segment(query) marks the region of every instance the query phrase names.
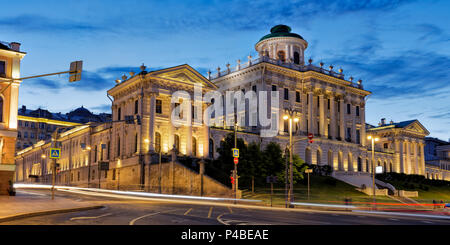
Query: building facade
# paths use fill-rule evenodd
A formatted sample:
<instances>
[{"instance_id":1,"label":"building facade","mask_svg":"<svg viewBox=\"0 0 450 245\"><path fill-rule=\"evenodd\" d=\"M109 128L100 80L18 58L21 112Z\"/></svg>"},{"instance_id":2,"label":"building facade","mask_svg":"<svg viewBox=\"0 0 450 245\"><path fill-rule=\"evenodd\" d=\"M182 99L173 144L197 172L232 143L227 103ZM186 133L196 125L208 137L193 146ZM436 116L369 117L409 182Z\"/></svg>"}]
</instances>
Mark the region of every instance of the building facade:
<instances>
[{"instance_id":1,"label":"building facade","mask_svg":"<svg viewBox=\"0 0 450 245\"><path fill-rule=\"evenodd\" d=\"M16 152L29 147L41 140L51 140L51 134L59 127L66 127L75 126L91 122L107 122L111 120L111 114L102 113L100 114L94 114L82 106L66 114L58 113L52 113L47 110L39 108L35 110L26 109L26 106L22 105L18 112L18 131L16 145Z\"/></svg>"},{"instance_id":2,"label":"building facade","mask_svg":"<svg viewBox=\"0 0 450 245\"><path fill-rule=\"evenodd\" d=\"M300 35L292 33L288 26L278 25L256 43L255 49L260 56L254 59L250 55L245 63L238 60L235 68L227 64L226 69L217 68L217 74L208 73L207 79L187 64L150 72L143 66L138 74L130 73L130 78L124 75L108 93L113 99L111 110L113 122L81 125L61 134L59 140L62 145L62 155L58 180L64 184L91 186L93 181L97 181L101 187L114 188L120 175L120 184L132 189L145 188L151 191L156 186L161 187L161 167L157 167L159 162L158 153L173 160L178 156L188 156L194 158L218 158L217 148L226 135L233 132L235 110L238 136L246 142L259 142L263 146L272 141L279 143L283 149L289 144L288 122L282 118L286 115L299 120L293 126L295 144L292 151L310 164L329 165L334 169L335 176L349 173L369 176L374 166L384 166L383 171L425 175L424 154L424 137L430 133L416 120L386 124L384 119L377 127L366 124L365 120L367 96L372 93L364 89L361 79L355 83L352 77L346 79L342 69L335 71L333 66L325 68L323 62L316 66L310 58L305 64L304 53L309 44ZM29 177L36 174L46 181L51 174L42 155L48 155L49 142L42 141L19 152L16 157L18 168L16 181L31 181ZM168 186L185 186L197 177L173 162L169 161L167 176L172 179ZM379 138L374 147L375 158L372 164L371 147L367 140L368 135ZM109 169L99 175L98 166L103 161L109 162ZM202 120L202 115L212 115L207 125ZM211 180L211 185L218 189L224 187ZM262 123L260 114L265 116L270 123ZM310 134L315 135L312 144L306 137ZM211 111L211 107L219 104L225 106ZM227 93L233 92L230 103ZM243 97L232 97L240 93Z\"/></svg>"},{"instance_id":3,"label":"building facade","mask_svg":"<svg viewBox=\"0 0 450 245\"><path fill-rule=\"evenodd\" d=\"M436 138L426 137L425 140L426 143L425 150L426 177L430 179L445 180L450 181L450 143Z\"/></svg>"},{"instance_id":4,"label":"building facade","mask_svg":"<svg viewBox=\"0 0 450 245\"><path fill-rule=\"evenodd\" d=\"M15 168L14 160L17 131L17 117L18 101L20 80L11 80L20 78L20 63L25 54L26 53L20 51L20 44L15 42L9 43L0 42L0 87L1 91L0 98L0 195L7 194L10 186L9 182L13 180Z\"/></svg>"}]
</instances>

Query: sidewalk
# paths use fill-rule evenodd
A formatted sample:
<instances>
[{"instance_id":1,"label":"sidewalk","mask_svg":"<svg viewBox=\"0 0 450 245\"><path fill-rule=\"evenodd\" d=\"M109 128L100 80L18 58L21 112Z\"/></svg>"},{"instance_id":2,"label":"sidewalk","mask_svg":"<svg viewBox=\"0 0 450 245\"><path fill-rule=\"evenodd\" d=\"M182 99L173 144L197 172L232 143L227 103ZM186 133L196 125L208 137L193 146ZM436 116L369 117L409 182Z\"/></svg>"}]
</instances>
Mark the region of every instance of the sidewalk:
<instances>
[{"instance_id":1,"label":"sidewalk","mask_svg":"<svg viewBox=\"0 0 450 245\"><path fill-rule=\"evenodd\" d=\"M51 200L51 196L42 194L37 194L29 192L25 190L18 190L16 196L0 196L0 223L21 218L34 217L34 216L61 213L102 208L103 206L94 203L86 202L79 202L71 199L60 197L56 197L55 200Z\"/></svg>"}]
</instances>

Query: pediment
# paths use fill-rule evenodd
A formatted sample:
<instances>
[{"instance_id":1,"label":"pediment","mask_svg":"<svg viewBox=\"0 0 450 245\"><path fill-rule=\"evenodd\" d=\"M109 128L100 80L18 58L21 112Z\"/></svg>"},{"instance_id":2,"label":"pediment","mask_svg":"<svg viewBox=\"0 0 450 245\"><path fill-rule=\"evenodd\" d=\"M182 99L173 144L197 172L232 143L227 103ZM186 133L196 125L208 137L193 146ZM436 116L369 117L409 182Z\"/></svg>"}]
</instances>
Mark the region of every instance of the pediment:
<instances>
[{"instance_id":1,"label":"pediment","mask_svg":"<svg viewBox=\"0 0 450 245\"><path fill-rule=\"evenodd\" d=\"M172 81L178 81L180 82L194 85L196 83L200 83L204 86L210 88L216 89L218 87L212 83L206 78L197 71L190 66L186 64L174 67L151 72L151 76L157 77L165 79L168 79Z\"/></svg>"},{"instance_id":2,"label":"pediment","mask_svg":"<svg viewBox=\"0 0 450 245\"><path fill-rule=\"evenodd\" d=\"M420 134L429 135L429 131L418 121L417 120L413 122L405 127L403 128L406 130L415 132Z\"/></svg>"}]
</instances>

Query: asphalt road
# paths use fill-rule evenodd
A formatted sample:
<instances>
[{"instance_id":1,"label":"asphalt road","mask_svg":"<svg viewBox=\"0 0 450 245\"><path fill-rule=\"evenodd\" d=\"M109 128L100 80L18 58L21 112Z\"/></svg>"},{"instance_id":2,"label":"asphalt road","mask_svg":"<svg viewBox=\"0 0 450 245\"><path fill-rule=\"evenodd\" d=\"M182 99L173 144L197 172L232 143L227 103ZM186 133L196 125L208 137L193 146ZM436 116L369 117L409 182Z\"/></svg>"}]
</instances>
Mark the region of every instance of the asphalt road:
<instances>
[{"instance_id":1,"label":"asphalt road","mask_svg":"<svg viewBox=\"0 0 450 245\"><path fill-rule=\"evenodd\" d=\"M342 211L318 211L312 210L292 211L263 210L250 207L237 207L233 204L220 204L176 203L163 200L133 200L99 196L90 196L77 193L61 192L57 191L56 198L63 197L72 199L78 202L88 201L104 205L105 208L85 211L39 216L0 223L2 225L450 225L450 219L439 219L423 217L411 217L392 215L380 215ZM38 190L26 190L29 196L31 193L48 194L48 191Z\"/></svg>"}]
</instances>

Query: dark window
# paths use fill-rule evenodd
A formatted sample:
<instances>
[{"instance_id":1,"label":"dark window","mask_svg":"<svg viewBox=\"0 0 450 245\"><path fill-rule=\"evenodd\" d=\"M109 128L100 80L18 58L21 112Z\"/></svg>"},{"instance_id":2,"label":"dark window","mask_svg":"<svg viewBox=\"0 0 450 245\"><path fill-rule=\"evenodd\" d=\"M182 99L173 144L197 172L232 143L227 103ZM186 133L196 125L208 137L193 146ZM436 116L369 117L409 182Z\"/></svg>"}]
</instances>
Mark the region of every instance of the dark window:
<instances>
[{"instance_id":1,"label":"dark window","mask_svg":"<svg viewBox=\"0 0 450 245\"><path fill-rule=\"evenodd\" d=\"M351 105L349 104L347 104L347 114L351 114Z\"/></svg>"},{"instance_id":2,"label":"dark window","mask_svg":"<svg viewBox=\"0 0 450 245\"><path fill-rule=\"evenodd\" d=\"M347 137L346 137L348 141L351 139L351 128L347 128Z\"/></svg>"},{"instance_id":3,"label":"dark window","mask_svg":"<svg viewBox=\"0 0 450 245\"><path fill-rule=\"evenodd\" d=\"M94 154L94 162L97 162L97 149L98 151L97 145L95 145Z\"/></svg>"},{"instance_id":4,"label":"dark window","mask_svg":"<svg viewBox=\"0 0 450 245\"><path fill-rule=\"evenodd\" d=\"M283 51L278 51L277 55L278 53L278 59L282 61L283 62L285 62L285 52Z\"/></svg>"},{"instance_id":5,"label":"dark window","mask_svg":"<svg viewBox=\"0 0 450 245\"><path fill-rule=\"evenodd\" d=\"M175 116L176 115L178 115L179 118L182 119L182 115L180 115L181 110L180 103L174 103Z\"/></svg>"},{"instance_id":6,"label":"dark window","mask_svg":"<svg viewBox=\"0 0 450 245\"><path fill-rule=\"evenodd\" d=\"M360 144L360 130L356 130L356 143L359 144Z\"/></svg>"},{"instance_id":7,"label":"dark window","mask_svg":"<svg viewBox=\"0 0 450 245\"><path fill-rule=\"evenodd\" d=\"M0 77L6 77L6 65L5 61L0 61Z\"/></svg>"},{"instance_id":8,"label":"dark window","mask_svg":"<svg viewBox=\"0 0 450 245\"><path fill-rule=\"evenodd\" d=\"M118 136L117 141L117 156L120 156L120 139Z\"/></svg>"},{"instance_id":9,"label":"dark window","mask_svg":"<svg viewBox=\"0 0 450 245\"><path fill-rule=\"evenodd\" d=\"M386 150L388 147L388 143L384 143L384 145L383 145Z\"/></svg>"},{"instance_id":10,"label":"dark window","mask_svg":"<svg viewBox=\"0 0 450 245\"><path fill-rule=\"evenodd\" d=\"M180 140L178 135L174 135L174 145L176 149L176 152L179 152L180 146Z\"/></svg>"},{"instance_id":11,"label":"dark window","mask_svg":"<svg viewBox=\"0 0 450 245\"><path fill-rule=\"evenodd\" d=\"M328 111L330 108L331 101L329 98L327 102L328 103L327 106Z\"/></svg>"},{"instance_id":12,"label":"dark window","mask_svg":"<svg viewBox=\"0 0 450 245\"><path fill-rule=\"evenodd\" d=\"M300 103L301 102L300 93L299 91L296 91L296 102Z\"/></svg>"},{"instance_id":13,"label":"dark window","mask_svg":"<svg viewBox=\"0 0 450 245\"><path fill-rule=\"evenodd\" d=\"M272 91L277 91L277 86L276 85L272 85Z\"/></svg>"},{"instance_id":14,"label":"dark window","mask_svg":"<svg viewBox=\"0 0 450 245\"><path fill-rule=\"evenodd\" d=\"M135 100L135 114L138 114L139 108L139 100Z\"/></svg>"},{"instance_id":15,"label":"dark window","mask_svg":"<svg viewBox=\"0 0 450 245\"><path fill-rule=\"evenodd\" d=\"M121 120L121 109L120 106L117 110L117 120Z\"/></svg>"},{"instance_id":16,"label":"dark window","mask_svg":"<svg viewBox=\"0 0 450 245\"><path fill-rule=\"evenodd\" d=\"M241 89L241 91L244 95L245 93L245 89Z\"/></svg>"},{"instance_id":17,"label":"dark window","mask_svg":"<svg viewBox=\"0 0 450 245\"><path fill-rule=\"evenodd\" d=\"M285 100L289 100L289 89L288 88L284 88L284 98Z\"/></svg>"},{"instance_id":18,"label":"dark window","mask_svg":"<svg viewBox=\"0 0 450 245\"><path fill-rule=\"evenodd\" d=\"M162 114L162 100L156 100L156 113L161 114Z\"/></svg>"},{"instance_id":19,"label":"dark window","mask_svg":"<svg viewBox=\"0 0 450 245\"><path fill-rule=\"evenodd\" d=\"M214 141L211 139L209 139L209 156L210 158L214 158Z\"/></svg>"},{"instance_id":20,"label":"dark window","mask_svg":"<svg viewBox=\"0 0 450 245\"><path fill-rule=\"evenodd\" d=\"M288 120L284 120L284 132L289 132L289 124Z\"/></svg>"},{"instance_id":21,"label":"dark window","mask_svg":"<svg viewBox=\"0 0 450 245\"><path fill-rule=\"evenodd\" d=\"M134 152L137 152L138 150L138 134L136 133L135 135L134 144L135 148L134 146Z\"/></svg>"},{"instance_id":22,"label":"dark window","mask_svg":"<svg viewBox=\"0 0 450 245\"><path fill-rule=\"evenodd\" d=\"M252 89L254 92L257 92L257 87L258 86L254 85L253 84Z\"/></svg>"},{"instance_id":23,"label":"dark window","mask_svg":"<svg viewBox=\"0 0 450 245\"><path fill-rule=\"evenodd\" d=\"M300 64L300 57L298 52L294 52L294 63L296 64Z\"/></svg>"},{"instance_id":24,"label":"dark window","mask_svg":"<svg viewBox=\"0 0 450 245\"><path fill-rule=\"evenodd\" d=\"M18 133L17 137L20 138L21 138L21 132L19 130Z\"/></svg>"},{"instance_id":25,"label":"dark window","mask_svg":"<svg viewBox=\"0 0 450 245\"><path fill-rule=\"evenodd\" d=\"M112 180L115 180L116 178L116 169L113 169L112 178Z\"/></svg>"},{"instance_id":26,"label":"dark window","mask_svg":"<svg viewBox=\"0 0 450 245\"><path fill-rule=\"evenodd\" d=\"M192 137L192 152L193 156L197 156L197 142L196 138Z\"/></svg>"},{"instance_id":27,"label":"dark window","mask_svg":"<svg viewBox=\"0 0 450 245\"><path fill-rule=\"evenodd\" d=\"M356 116L360 116L359 115L360 110L359 112L359 106L356 106Z\"/></svg>"}]
</instances>

